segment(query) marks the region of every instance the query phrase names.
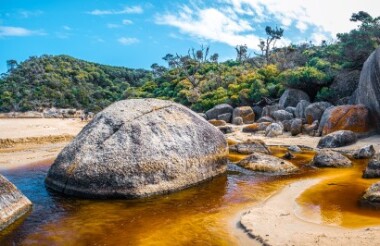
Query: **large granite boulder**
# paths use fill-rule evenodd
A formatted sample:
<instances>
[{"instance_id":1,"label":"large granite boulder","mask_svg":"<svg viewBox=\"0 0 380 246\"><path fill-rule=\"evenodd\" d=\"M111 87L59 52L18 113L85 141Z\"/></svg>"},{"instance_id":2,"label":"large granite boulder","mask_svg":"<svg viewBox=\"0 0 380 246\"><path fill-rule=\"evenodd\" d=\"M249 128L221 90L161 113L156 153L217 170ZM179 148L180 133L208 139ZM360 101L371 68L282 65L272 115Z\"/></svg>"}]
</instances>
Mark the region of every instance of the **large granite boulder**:
<instances>
[{"instance_id":1,"label":"large granite boulder","mask_svg":"<svg viewBox=\"0 0 380 246\"><path fill-rule=\"evenodd\" d=\"M317 147L320 148L334 148L346 146L354 143L357 141L357 137L355 133L351 131L345 130L342 130L334 132L322 137L319 142Z\"/></svg>"},{"instance_id":2,"label":"large granite boulder","mask_svg":"<svg viewBox=\"0 0 380 246\"><path fill-rule=\"evenodd\" d=\"M283 110L278 110L272 113L273 117L276 121L281 121L279 122L286 120L290 120L294 118L293 114L288 112L289 111Z\"/></svg>"},{"instance_id":3,"label":"large granite boulder","mask_svg":"<svg viewBox=\"0 0 380 246\"><path fill-rule=\"evenodd\" d=\"M331 107L325 110L322 117L320 122L318 131L319 135L325 135L335 131L342 130L350 130L357 133L363 133L369 131L369 121L368 112L367 108L363 105L343 105L341 106Z\"/></svg>"},{"instance_id":4,"label":"large granite boulder","mask_svg":"<svg viewBox=\"0 0 380 246\"><path fill-rule=\"evenodd\" d=\"M305 112L306 108L310 105L310 102L305 100L302 100L297 104L295 112L295 117L297 118L306 119Z\"/></svg>"},{"instance_id":5,"label":"large granite boulder","mask_svg":"<svg viewBox=\"0 0 380 246\"><path fill-rule=\"evenodd\" d=\"M229 150L235 152L243 154L250 154L259 152L262 153L267 154L271 154L271 152L263 140L257 139L248 139L247 141L233 145L229 146Z\"/></svg>"},{"instance_id":6,"label":"large granite boulder","mask_svg":"<svg viewBox=\"0 0 380 246\"><path fill-rule=\"evenodd\" d=\"M238 165L244 168L249 169L253 171L271 173L284 174L293 172L298 170L299 169L295 165L288 161L281 159L277 157L261 153L255 153L251 155L238 162L237 165Z\"/></svg>"},{"instance_id":7,"label":"large granite boulder","mask_svg":"<svg viewBox=\"0 0 380 246\"><path fill-rule=\"evenodd\" d=\"M233 108L231 105L227 104L219 104L221 105L217 105L204 113L206 114L208 120L217 119L219 119L218 116L226 114L230 114L230 118L231 117L233 112ZM227 121L225 122L229 122L231 121Z\"/></svg>"},{"instance_id":8,"label":"large granite boulder","mask_svg":"<svg viewBox=\"0 0 380 246\"><path fill-rule=\"evenodd\" d=\"M265 130L265 136L268 137L275 137L283 134L283 126L281 124L277 123L273 123L269 125Z\"/></svg>"},{"instance_id":9,"label":"large granite boulder","mask_svg":"<svg viewBox=\"0 0 380 246\"><path fill-rule=\"evenodd\" d=\"M330 90L334 92L334 98L330 98L333 100L334 104L339 104L342 99L346 99L347 100L354 92L358 86L360 75L360 71L358 70L342 70L335 76L333 81L331 85L329 87Z\"/></svg>"},{"instance_id":10,"label":"large granite boulder","mask_svg":"<svg viewBox=\"0 0 380 246\"><path fill-rule=\"evenodd\" d=\"M306 107L305 112L305 117L308 124L311 124L316 120L320 121L323 114L326 109L332 106L330 103L326 102L315 102L317 103L313 103Z\"/></svg>"},{"instance_id":11,"label":"large granite boulder","mask_svg":"<svg viewBox=\"0 0 380 246\"><path fill-rule=\"evenodd\" d=\"M304 92L304 91L296 89L292 89L290 88L285 90L280 99L279 104L281 107L285 108L289 106L294 107L298 106L297 105L301 100L310 101L309 95Z\"/></svg>"},{"instance_id":12,"label":"large granite boulder","mask_svg":"<svg viewBox=\"0 0 380 246\"><path fill-rule=\"evenodd\" d=\"M317 167L351 167L352 165L352 161L343 155L335 151L329 150L319 150L313 159L312 164Z\"/></svg>"},{"instance_id":13,"label":"large granite boulder","mask_svg":"<svg viewBox=\"0 0 380 246\"><path fill-rule=\"evenodd\" d=\"M173 102L154 99L133 99L116 102L96 115L92 121L87 125L83 129L71 143L63 149L51 167L45 181L47 187L65 194L93 198L128 198L143 197L155 194L161 194L182 189L211 178L226 171L228 150L226 141L221 131L214 127L197 114L185 107Z\"/></svg>"},{"instance_id":14,"label":"large granite boulder","mask_svg":"<svg viewBox=\"0 0 380 246\"><path fill-rule=\"evenodd\" d=\"M244 124L249 124L254 123L255 119L255 113L254 113L252 108L248 106L241 106L243 107L238 107L233 110L233 120L237 117L241 117L243 120Z\"/></svg>"},{"instance_id":15,"label":"large granite boulder","mask_svg":"<svg viewBox=\"0 0 380 246\"><path fill-rule=\"evenodd\" d=\"M380 129L380 48L377 48L369 57L364 64L361 73L358 87L355 93L356 104L363 104L368 108L373 121L378 129Z\"/></svg>"},{"instance_id":16,"label":"large granite boulder","mask_svg":"<svg viewBox=\"0 0 380 246\"><path fill-rule=\"evenodd\" d=\"M360 201L360 203L362 206L369 207L373 208L378 209L380 208L380 182L375 182L377 183L372 184L365 192Z\"/></svg>"},{"instance_id":17,"label":"large granite boulder","mask_svg":"<svg viewBox=\"0 0 380 246\"><path fill-rule=\"evenodd\" d=\"M0 231L15 221L26 213L31 209L32 205L28 198L27 198L10 182L4 177L0 174Z\"/></svg>"},{"instance_id":18,"label":"large granite boulder","mask_svg":"<svg viewBox=\"0 0 380 246\"><path fill-rule=\"evenodd\" d=\"M363 178L379 178L380 176L380 153L378 153L372 157L369 161L367 166L363 173Z\"/></svg>"}]
</instances>

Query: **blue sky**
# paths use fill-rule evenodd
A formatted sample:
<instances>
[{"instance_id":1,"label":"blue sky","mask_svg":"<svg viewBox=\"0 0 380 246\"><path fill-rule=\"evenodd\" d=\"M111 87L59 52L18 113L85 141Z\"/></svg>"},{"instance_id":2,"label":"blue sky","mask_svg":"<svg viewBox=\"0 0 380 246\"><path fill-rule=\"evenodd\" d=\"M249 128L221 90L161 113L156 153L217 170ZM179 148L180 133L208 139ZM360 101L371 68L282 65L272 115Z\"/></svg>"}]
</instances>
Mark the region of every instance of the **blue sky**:
<instances>
[{"instance_id":1,"label":"blue sky","mask_svg":"<svg viewBox=\"0 0 380 246\"><path fill-rule=\"evenodd\" d=\"M265 38L264 28L267 25L285 28L284 37L278 46L292 42L297 43L307 41L318 43L322 40L334 40L336 33L350 31L356 24L349 21L351 14L363 10L374 16L380 16L380 1L376 0L261 0L226 0L204 1L195 0L169 1L71 0L0 0L0 73L7 71L6 60L13 59L21 62L30 56L67 54L74 57L99 63L137 68L148 68L155 62L163 64L162 57L169 53L185 54L190 47L198 48L202 44L211 46L211 53L218 52L221 60L235 58L234 46L246 43L252 52L257 48L260 38Z\"/></svg>"}]
</instances>

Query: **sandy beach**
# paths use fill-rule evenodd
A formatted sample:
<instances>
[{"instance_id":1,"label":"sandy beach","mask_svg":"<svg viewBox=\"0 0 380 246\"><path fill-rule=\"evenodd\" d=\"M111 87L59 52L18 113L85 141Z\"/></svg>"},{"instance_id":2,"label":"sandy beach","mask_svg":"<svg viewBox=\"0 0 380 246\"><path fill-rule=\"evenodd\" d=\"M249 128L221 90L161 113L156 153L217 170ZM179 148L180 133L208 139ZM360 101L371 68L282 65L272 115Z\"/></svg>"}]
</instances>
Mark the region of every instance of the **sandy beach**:
<instances>
[{"instance_id":1,"label":"sandy beach","mask_svg":"<svg viewBox=\"0 0 380 246\"><path fill-rule=\"evenodd\" d=\"M240 222L248 234L254 239L250 239L253 244L286 245L373 245L379 237L380 228L372 227L361 229L351 229L308 222L298 217L296 213L297 207L296 198L305 190L321 181L321 177L294 182L287 186L265 201L255 206L239 213ZM52 161L62 149L83 127L86 123L76 119L0 119L0 126L2 130L0 134L0 140L11 139L11 145L0 147L0 170L20 167L45 160ZM307 136L293 137L287 134L274 138L267 138L261 135L255 135L238 132L227 134L227 138L236 141L243 141L249 138L257 138L262 139L269 145L304 145L315 148L320 138ZM370 137L360 140L355 144L340 149L355 149L372 143L377 151L380 151L380 135Z\"/></svg>"}]
</instances>

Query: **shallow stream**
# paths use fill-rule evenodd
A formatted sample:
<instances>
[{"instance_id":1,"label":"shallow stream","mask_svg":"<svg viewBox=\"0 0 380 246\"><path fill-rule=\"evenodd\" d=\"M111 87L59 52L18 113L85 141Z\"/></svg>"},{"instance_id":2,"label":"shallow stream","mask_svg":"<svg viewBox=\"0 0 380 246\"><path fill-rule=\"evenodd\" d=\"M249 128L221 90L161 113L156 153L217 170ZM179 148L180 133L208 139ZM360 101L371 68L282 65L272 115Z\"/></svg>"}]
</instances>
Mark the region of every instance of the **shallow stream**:
<instances>
[{"instance_id":1,"label":"shallow stream","mask_svg":"<svg viewBox=\"0 0 380 246\"><path fill-rule=\"evenodd\" d=\"M258 174L242 169L231 163L227 173L197 186L173 194L138 200L88 200L66 197L46 190L43 182L52 161L46 161L18 169L5 170L1 173L17 186L34 204L32 211L5 230L0 233L0 245L229 245L241 242L241 235L236 233L236 217L245 210L264 200L289 183L306 178L323 178L324 180L315 186L308 189L296 200L300 206L297 212L298 217L318 223L324 223L349 227L363 227L373 225L380 225L380 211L359 208L357 201L367 187L376 180L365 180L360 178L367 161L355 161L354 168L342 169L315 169L305 166L312 158L315 152L304 150L292 162L302 168L300 172L294 175L278 177ZM276 156L282 156L287 150L280 147L270 147ZM230 153L231 162L237 161L246 156Z\"/></svg>"}]
</instances>

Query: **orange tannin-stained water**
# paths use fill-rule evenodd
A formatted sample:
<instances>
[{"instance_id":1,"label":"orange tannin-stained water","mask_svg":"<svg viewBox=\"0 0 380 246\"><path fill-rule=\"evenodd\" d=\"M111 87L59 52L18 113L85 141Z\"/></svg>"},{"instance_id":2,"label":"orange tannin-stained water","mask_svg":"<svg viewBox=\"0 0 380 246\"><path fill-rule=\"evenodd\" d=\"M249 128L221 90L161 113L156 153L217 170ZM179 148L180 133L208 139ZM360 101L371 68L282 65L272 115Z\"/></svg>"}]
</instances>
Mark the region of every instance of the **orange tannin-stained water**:
<instances>
[{"instance_id":1,"label":"orange tannin-stained water","mask_svg":"<svg viewBox=\"0 0 380 246\"><path fill-rule=\"evenodd\" d=\"M295 159L291 161L302 169L299 173L289 176L271 176L255 173L230 164L227 173L204 183L176 193L144 199L134 200L87 200L63 196L45 189L44 182L49 165L44 163L17 170L2 171L4 175L20 188L34 203L33 211L13 225L0 233L0 245L153 245L228 245L240 243L242 238L237 238L236 216L250 207L264 200L284 186L292 182L305 178L334 178L334 183L342 184L348 182L349 172L356 177L366 161L358 162L353 169L342 170L348 174L341 176L348 177L346 181L336 179L332 174L343 173L339 170L318 170L304 167L313 157L314 151L305 150L295 155ZM331 195L326 195L323 181L318 192L318 185L307 191L297 200L300 205L298 216L307 218L310 213L315 217L332 214L336 217L363 213L376 218L380 217L380 212L363 210L355 205L342 208L341 212L328 212L332 209L325 204L333 203L340 197L345 197L350 195L341 195L340 186L326 185L337 189L331 191ZM274 155L281 157L288 151L284 148L272 146L271 150ZM353 182L361 184L355 188L362 192L372 181L365 181L359 182L357 177ZM230 162L235 162L247 156L234 153L230 153ZM374 219L368 221L367 225L380 224ZM351 226L344 223L339 224L345 226ZM319 199L311 199L319 195ZM318 205L322 209L315 209ZM342 210L347 209L347 213Z\"/></svg>"}]
</instances>

